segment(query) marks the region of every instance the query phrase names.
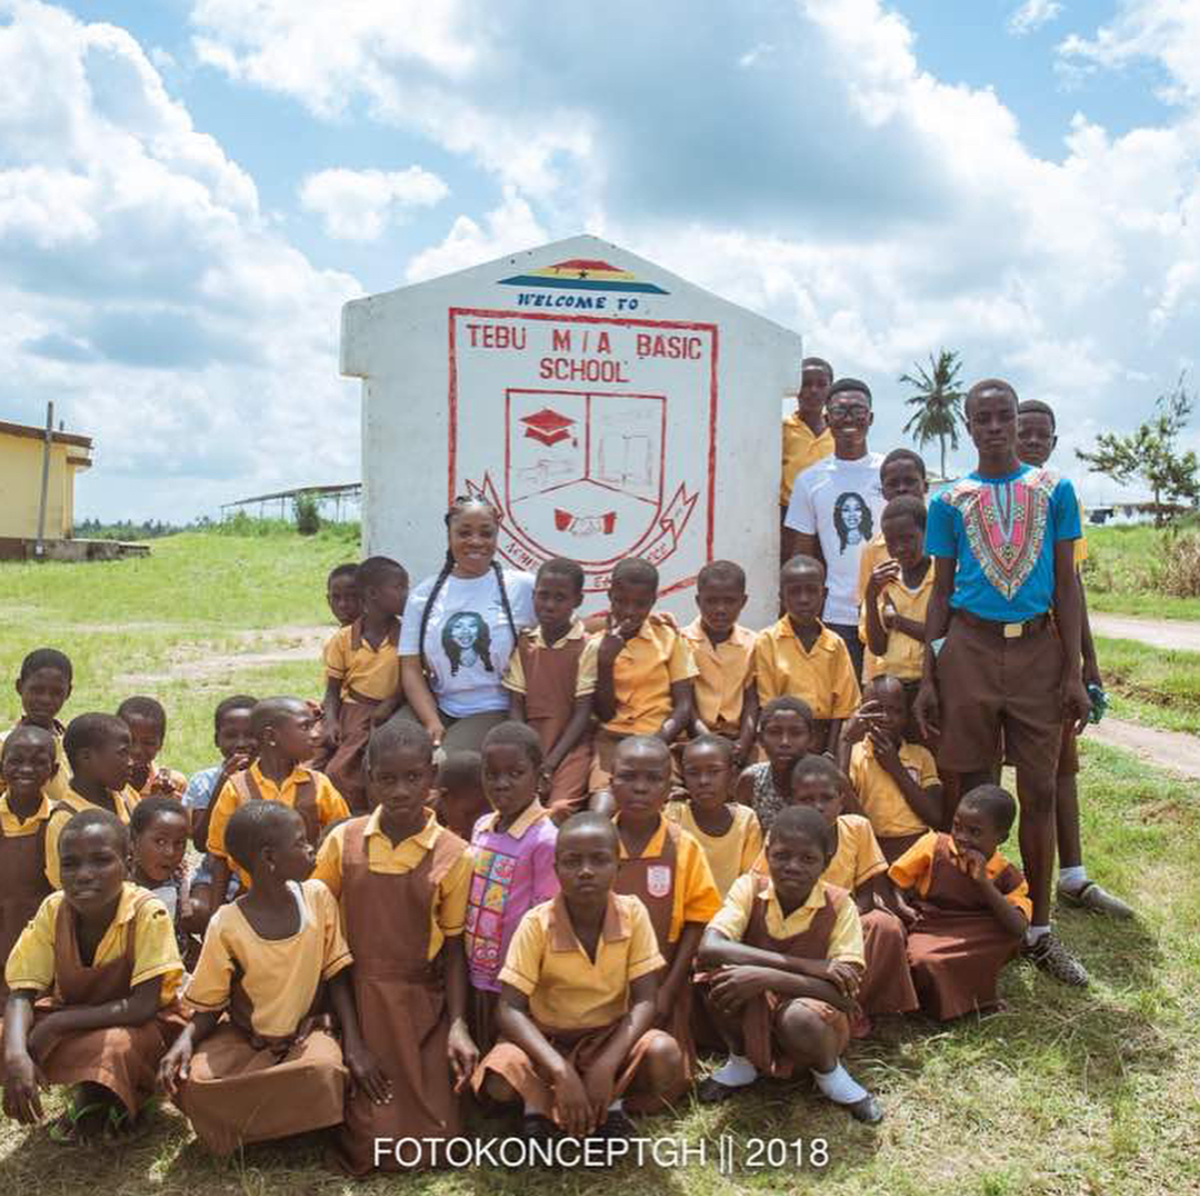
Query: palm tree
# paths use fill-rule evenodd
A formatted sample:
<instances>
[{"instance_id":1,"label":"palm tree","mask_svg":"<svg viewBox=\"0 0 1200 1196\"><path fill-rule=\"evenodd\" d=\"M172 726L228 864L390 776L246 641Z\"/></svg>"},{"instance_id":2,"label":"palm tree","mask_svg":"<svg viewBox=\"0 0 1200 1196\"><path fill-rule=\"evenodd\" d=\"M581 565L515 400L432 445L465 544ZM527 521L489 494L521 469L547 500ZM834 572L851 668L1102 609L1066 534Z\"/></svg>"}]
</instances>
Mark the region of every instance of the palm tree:
<instances>
[{"instance_id":1,"label":"palm tree","mask_svg":"<svg viewBox=\"0 0 1200 1196\"><path fill-rule=\"evenodd\" d=\"M949 439L951 449L957 450L959 443L959 427L966 428L964 409L965 393L959 389L959 375L961 364L958 353L942 349L935 360L930 353L929 372L917 362L917 376L905 373L898 380L918 390L905 401L918 409L902 430L910 435L922 450L930 441L937 440L940 446L940 475L946 478L946 446Z\"/></svg>"}]
</instances>

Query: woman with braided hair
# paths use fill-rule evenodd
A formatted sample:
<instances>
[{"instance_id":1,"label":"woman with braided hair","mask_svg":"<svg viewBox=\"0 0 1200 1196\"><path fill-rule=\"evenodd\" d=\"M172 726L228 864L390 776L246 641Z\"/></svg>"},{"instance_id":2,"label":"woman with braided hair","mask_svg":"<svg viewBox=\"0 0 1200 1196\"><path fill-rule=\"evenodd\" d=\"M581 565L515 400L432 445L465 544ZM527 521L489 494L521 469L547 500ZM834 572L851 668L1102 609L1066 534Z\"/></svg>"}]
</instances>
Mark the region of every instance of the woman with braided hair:
<instances>
[{"instance_id":1,"label":"woman with braided hair","mask_svg":"<svg viewBox=\"0 0 1200 1196\"><path fill-rule=\"evenodd\" d=\"M445 562L437 576L424 579L409 595L399 642L402 685L407 707L401 714L421 723L444 752L479 750L487 730L508 718L508 695L500 681L520 630L535 623L532 604L533 576L527 573L502 567L496 558L500 513L482 496L461 496L455 499L446 515L448 546Z\"/></svg>"}]
</instances>

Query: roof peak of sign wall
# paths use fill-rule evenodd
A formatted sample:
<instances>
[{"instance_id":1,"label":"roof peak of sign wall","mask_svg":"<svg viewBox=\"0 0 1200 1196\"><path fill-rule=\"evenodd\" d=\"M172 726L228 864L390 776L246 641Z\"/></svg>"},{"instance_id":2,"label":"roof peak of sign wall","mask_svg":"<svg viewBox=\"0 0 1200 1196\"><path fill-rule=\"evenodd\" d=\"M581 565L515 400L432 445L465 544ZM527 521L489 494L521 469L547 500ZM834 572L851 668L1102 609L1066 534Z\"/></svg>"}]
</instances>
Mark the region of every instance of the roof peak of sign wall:
<instances>
[{"instance_id":1,"label":"roof peak of sign wall","mask_svg":"<svg viewBox=\"0 0 1200 1196\"><path fill-rule=\"evenodd\" d=\"M366 307L387 307L398 300L407 304L424 293L433 294L456 282L507 284L514 292L513 304L502 303L497 295L497 307L516 304L515 292L520 284L551 290L609 291L644 295L645 299L668 298L685 290L728 308L741 319L754 321L779 332L795 336L797 332L693 282L621 246L590 234L580 234L505 255L436 277L350 301L343 307L345 312Z\"/></svg>"}]
</instances>

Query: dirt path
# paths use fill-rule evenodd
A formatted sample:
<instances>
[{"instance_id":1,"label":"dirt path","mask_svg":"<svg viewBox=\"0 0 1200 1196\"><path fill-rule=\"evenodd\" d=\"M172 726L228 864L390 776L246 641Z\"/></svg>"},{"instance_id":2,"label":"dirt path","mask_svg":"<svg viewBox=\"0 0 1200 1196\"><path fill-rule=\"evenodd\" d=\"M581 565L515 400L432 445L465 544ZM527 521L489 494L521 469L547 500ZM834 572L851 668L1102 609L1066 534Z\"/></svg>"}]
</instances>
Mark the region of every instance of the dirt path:
<instances>
[{"instance_id":1,"label":"dirt path","mask_svg":"<svg viewBox=\"0 0 1200 1196\"><path fill-rule=\"evenodd\" d=\"M1200 652L1200 623L1180 620L1159 620L1128 616L1089 612L1091 625L1094 634L1105 637L1133 640L1155 648L1193 651Z\"/></svg>"},{"instance_id":2,"label":"dirt path","mask_svg":"<svg viewBox=\"0 0 1200 1196\"><path fill-rule=\"evenodd\" d=\"M314 675L319 675L322 644L331 632L329 626L288 626L270 630L238 632L234 638L247 642L248 650L231 652L222 650L202 641L185 645L171 654L164 671L122 674L118 679L124 686L145 687L167 681L187 680L200 681L223 680L237 672L301 660L313 661Z\"/></svg>"},{"instance_id":3,"label":"dirt path","mask_svg":"<svg viewBox=\"0 0 1200 1196\"><path fill-rule=\"evenodd\" d=\"M1160 768L1196 780L1200 780L1200 737L1184 733L1161 730L1106 716L1099 724L1088 728L1085 738L1113 747L1123 749Z\"/></svg>"}]
</instances>

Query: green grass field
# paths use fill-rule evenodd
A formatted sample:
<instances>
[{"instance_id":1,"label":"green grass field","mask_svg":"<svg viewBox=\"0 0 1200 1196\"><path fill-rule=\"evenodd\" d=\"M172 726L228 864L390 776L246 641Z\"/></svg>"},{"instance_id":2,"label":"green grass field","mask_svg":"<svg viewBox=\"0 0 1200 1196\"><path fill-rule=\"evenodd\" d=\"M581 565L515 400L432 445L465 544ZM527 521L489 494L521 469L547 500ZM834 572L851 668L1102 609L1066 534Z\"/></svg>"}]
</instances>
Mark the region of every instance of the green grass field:
<instances>
[{"instance_id":1,"label":"green grass field","mask_svg":"<svg viewBox=\"0 0 1200 1196\"><path fill-rule=\"evenodd\" d=\"M1084 569L1089 605L1094 611L1170 619L1200 620L1200 597L1178 597L1161 592L1157 581L1170 533L1147 525L1096 527L1085 526L1089 557ZM1180 531L1194 535L1200 526L1193 516L1178 524Z\"/></svg>"},{"instance_id":2,"label":"green grass field","mask_svg":"<svg viewBox=\"0 0 1200 1196\"><path fill-rule=\"evenodd\" d=\"M670 1169L622 1167L614 1174L460 1171L404 1180L406 1191L442 1196L488 1193L599 1193L624 1182L640 1193L716 1196L735 1191L905 1196L1098 1196L1200 1193L1200 1041L1194 1031L1200 1012L1200 794L1129 757L1084 741L1082 779L1087 854L1092 873L1143 911L1142 920L1125 926L1070 912L1059 916L1060 932L1091 968L1094 985L1084 993L1063 989L1022 966L1010 966L1002 982L1007 1012L946 1027L915 1021L881 1025L875 1039L851 1048L848 1064L884 1100L887 1119L878 1131L863 1129L814 1097L808 1084L763 1087L732 1104L710 1110L686 1102L675 1116L646 1121L646 1134L706 1144L712 1158L719 1136L730 1134L745 1153L750 1138L827 1139L830 1162L825 1169L738 1169L726 1177L712 1165ZM329 621L322 592L325 570L355 549L331 532L316 538L186 535L157 541L150 559L85 566L0 566L0 667L14 676L22 652L43 643L65 647L77 662L76 688L65 714L108 708L135 691L158 694L172 719L163 760L186 771L212 762L210 710L228 692L318 694L321 676L313 646ZM0 1122L0 1195L81 1196L88 1192L174 1196L371 1193L396 1190L391 1178L353 1185L323 1170L319 1138L253 1149L227 1165L215 1162L197 1145L178 1116L166 1109L155 1113L147 1136L122 1150L56 1148L43 1133ZM16 696L7 686L0 716L15 717ZM1101 660L1114 673L1128 661L1110 660L1106 643ZM489 1121L482 1130L502 1134L504 1125Z\"/></svg>"}]
</instances>

